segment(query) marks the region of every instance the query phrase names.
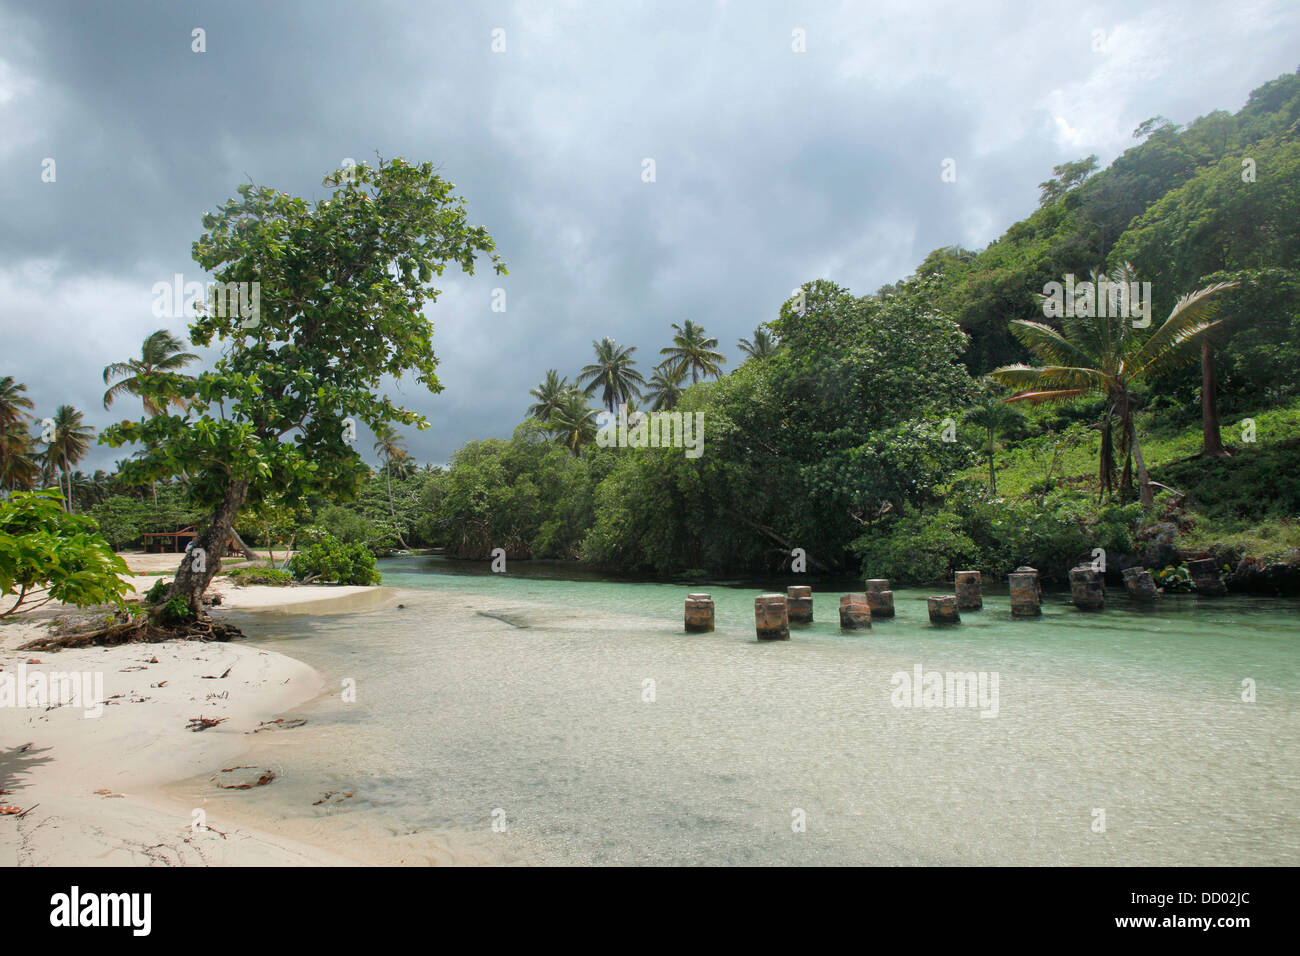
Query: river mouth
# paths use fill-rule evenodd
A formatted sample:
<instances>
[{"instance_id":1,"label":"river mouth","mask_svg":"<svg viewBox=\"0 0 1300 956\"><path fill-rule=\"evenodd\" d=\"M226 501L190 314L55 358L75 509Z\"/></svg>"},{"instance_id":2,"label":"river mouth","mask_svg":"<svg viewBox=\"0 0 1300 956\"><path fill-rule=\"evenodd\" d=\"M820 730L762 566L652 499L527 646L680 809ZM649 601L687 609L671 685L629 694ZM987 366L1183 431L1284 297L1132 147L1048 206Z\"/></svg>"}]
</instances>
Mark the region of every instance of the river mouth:
<instances>
[{"instance_id":1,"label":"river mouth","mask_svg":"<svg viewBox=\"0 0 1300 956\"><path fill-rule=\"evenodd\" d=\"M752 589L709 587L717 606L717 631L689 636L682 628L683 585L444 573L417 558L383 561L385 584L401 589L396 603L360 614L267 618L231 613L256 642L309 662L339 690L303 709L309 726L277 736L277 783L237 799L277 819L388 831L451 830L530 861L565 864L872 864L1271 865L1300 863L1300 686L1294 601L1170 596L1145 611L1118 598L1101 614L1084 614L1049 596L1041 620L1013 621L1005 596L992 595L956 629L931 628L922 591L897 591L897 617L856 634L838 631L838 593L816 590L815 622L781 643L755 641ZM316 804L325 791L353 795Z\"/></svg>"}]
</instances>

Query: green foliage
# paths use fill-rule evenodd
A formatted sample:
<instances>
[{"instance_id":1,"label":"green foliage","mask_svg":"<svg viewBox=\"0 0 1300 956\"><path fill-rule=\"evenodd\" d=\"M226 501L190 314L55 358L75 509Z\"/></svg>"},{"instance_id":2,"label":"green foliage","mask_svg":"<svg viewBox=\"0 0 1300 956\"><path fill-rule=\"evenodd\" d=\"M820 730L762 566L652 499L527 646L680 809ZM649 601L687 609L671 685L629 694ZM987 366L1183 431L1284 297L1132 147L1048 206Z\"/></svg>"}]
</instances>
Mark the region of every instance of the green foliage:
<instances>
[{"instance_id":1,"label":"green foliage","mask_svg":"<svg viewBox=\"0 0 1300 956\"><path fill-rule=\"evenodd\" d=\"M52 600L83 607L108 602L123 606L125 594L134 590L121 576L129 573L124 561L116 555L90 518L66 514L54 491L30 493L16 492L0 502L0 596L18 595L13 604L0 612L0 617L32 610Z\"/></svg>"},{"instance_id":2,"label":"green foliage","mask_svg":"<svg viewBox=\"0 0 1300 956\"><path fill-rule=\"evenodd\" d=\"M226 576L237 586L257 585L280 586L287 586L294 582L294 575L291 571L264 567L243 567L230 570Z\"/></svg>"},{"instance_id":3,"label":"green foliage","mask_svg":"<svg viewBox=\"0 0 1300 956\"><path fill-rule=\"evenodd\" d=\"M429 163L415 165L399 159L337 171L324 181L331 195L313 203L266 187L245 184L217 212L203 215L204 233L193 246L194 261L224 284L248 283L246 305L251 313L252 283L259 283L260 297L255 315L229 308L208 308L189 328L195 346L226 343L213 367L190 380L174 372L156 373L140 384L139 395L159 409L178 396L184 409L110 427L103 436L110 445L140 442L145 453L125 467L141 481L186 474L193 501L217 515L270 499L295 500L316 495L346 499L357 493L369 472L350 439L359 422L374 430L389 422L428 427L424 417L395 404L381 391L387 379L411 375L429 391L439 392L431 324L423 308L438 297L432 283L451 263L472 274L478 255L487 254L498 273L506 272L484 227L470 225L465 203Z\"/></svg>"},{"instance_id":4,"label":"green foliage","mask_svg":"<svg viewBox=\"0 0 1300 956\"><path fill-rule=\"evenodd\" d=\"M159 611L158 618L161 623L171 626L177 626L193 621L195 616L187 599L182 595L176 595L165 602Z\"/></svg>"},{"instance_id":5,"label":"green foliage","mask_svg":"<svg viewBox=\"0 0 1300 956\"><path fill-rule=\"evenodd\" d=\"M295 579L301 581L308 580L345 585L365 586L380 583L381 575L377 570L375 557L364 545L343 543L329 534L322 533L310 544L290 559L289 570Z\"/></svg>"},{"instance_id":6,"label":"green foliage","mask_svg":"<svg viewBox=\"0 0 1300 956\"><path fill-rule=\"evenodd\" d=\"M1189 569L1184 565L1163 568L1152 573L1153 577L1158 586L1170 592L1190 592L1193 588Z\"/></svg>"},{"instance_id":7,"label":"green foliage","mask_svg":"<svg viewBox=\"0 0 1300 956\"><path fill-rule=\"evenodd\" d=\"M157 579L144 596L144 603L151 605L156 605L160 603L166 595L169 589L169 581L161 577Z\"/></svg>"}]
</instances>

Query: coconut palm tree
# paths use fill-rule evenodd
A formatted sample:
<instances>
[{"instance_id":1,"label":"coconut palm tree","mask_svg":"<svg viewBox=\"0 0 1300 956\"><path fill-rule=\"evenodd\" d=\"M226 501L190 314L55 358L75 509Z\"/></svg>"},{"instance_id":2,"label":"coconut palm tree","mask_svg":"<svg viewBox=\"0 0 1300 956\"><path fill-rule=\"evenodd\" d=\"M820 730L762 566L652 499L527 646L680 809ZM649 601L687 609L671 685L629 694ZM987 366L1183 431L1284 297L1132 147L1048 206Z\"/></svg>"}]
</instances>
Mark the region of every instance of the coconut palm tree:
<instances>
[{"instance_id":1,"label":"coconut palm tree","mask_svg":"<svg viewBox=\"0 0 1300 956\"><path fill-rule=\"evenodd\" d=\"M126 393L142 397L145 413L151 418L163 413L168 403L183 407L185 402L179 398L172 398L160 404L157 399L141 395L143 386L153 377L161 373L177 372L200 358L197 354L184 351L185 343L163 328L148 335L142 343L140 358L111 364L103 369L103 382L112 386L104 393L103 403L106 410L110 408L116 398Z\"/></svg>"},{"instance_id":2,"label":"coconut palm tree","mask_svg":"<svg viewBox=\"0 0 1300 956\"><path fill-rule=\"evenodd\" d=\"M1109 424L1112 416L1117 417L1125 462L1131 453L1137 468L1140 499L1145 508L1153 505L1153 494L1136 430L1133 385L1156 374L1196 360L1203 337L1220 323L1211 319L1218 306L1215 295L1235 284L1220 282L1180 297L1166 320L1152 332L1134 327L1132 317L1118 316L1063 318L1061 331L1046 324L1024 320L1012 320L1011 333L1044 364L1032 367L1024 364L1005 366L990 373L993 379L1018 391L1006 402L1028 401L1032 403L1063 401L1090 394L1102 394L1108 403L1101 452L1101 479L1103 490L1109 483ZM1128 263L1109 278L1112 283L1131 283L1136 279ZM1130 490L1127 464L1121 496Z\"/></svg>"},{"instance_id":3,"label":"coconut palm tree","mask_svg":"<svg viewBox=\"0 0 1300 956\"><path fill-rule=\"evenodd\" d=\"M50 468L58 467L67 483L66 496L66 506L69 513L73 513L72 486L72 466L80 462L89 450L90 442L94 435L93 429L84 424L82 413L70 405L59 405L53 417L52 436L45 449L44 456Z\"/></svg>"},{"instance_id":4,"label":"coconut palm tree","mask_svg":"<svg viewBox=\"0 0 1300 956\"><path fill-rule=\"evenodd\" d=\"M760 326L754 330L753 340L739 339L737 344L739 349L749 357L760 361L770 357L777 350L777 342L772 333Z\"/></svg>"},{"instance_id":5,"label":"coconut palm tree","mask_svg":"<svg viewBox=\"0 0 1300 956\"><path fill-rule=\"evenodd\" d=\"M587 403L586 394L575 388L570 388L564 394L559 408L553 413L549 422L549 428L564 445L576 456L582 445L594 440L596 435L595 412Z\"/></svg>"},{"instance_id":6,"label":"coconut palm tree","mask_svg":"<svg viewBox=\"0 0 1300 956\"><path fill-rule=\"evenodd\" d=\"M390 516L403 549L409 550L397 521L391 487L391 477L394 464L406 460L408 453L404 440L389 423L378 423L374 429L376 440L373 447L384 463L387 492L390 508Z\"/></svg>"},{"instance_id":7,"label":"coconut palm tree","mask_svg":"<svg viewBox=\"0 0 1300 956\"><path fill-rule=\"evenodd\" d=\"M31 454L31 437L28 430L31 419L29 412L34 406L32 400L24 394L28 390L24 384L16 382L12 376L4 376L0 381L0 490L25 488L30 486L39 470Z\"/></svg>"},{"instance_id":8,"label":"coconut palm tree","mask_svg":"<svg viewBox=\"0 0 1300 956\"><path fill-rule=\"evenodd\" d=\"M660 354L666 357L664 364L690 371L693 383L698 382L701 375L721 375L721 367L726 361L725 356L717 350L718 340L707 336L703 328L687 319L682 327L673 322L672 327L675 331L672 346L661 349Z\"/></svg>"},{"instance_id":9,"label":"coconut palm tree","mask_svg":"<svg viewBox=\"0 0 1300 956\"><path fill-rule=\"evenodd\" d=\"M568 382L566 377L560 377L556 369L549 369L542 383L528 393L538 400L528 408L528 416L544 423L549 421L553 413L562 403L564 393L572 387Z\"/></svg>"},{"instance_id":10,"label":"coconut palm tree","mask_svg":"<svg viewBox=\"0 0 1300 956\"><path fill-rule=\"evenodd\" d=\"M644 398L650 403L652 411L675 408L682 393L685 373L683 368L670 368L660 364L655 370L645 392Z\"/></svg>"},{"instance_id":11,"label":"coconut palm tree","mask_svg":"<svg viewBox=\"0 0 1300 956\"><path fill-rule=\"evenodd\" d=\"M597 342L593 342L597 361L582 368L578 380L579 385L590 379L584 390L584 395L591 396L599 387L602 392L602 404L612 413L618 404L640 397L640 387L645 384L644 378L635 368L635 360L631 357L637 347L621 347L608 336Z\"/></svg>"},{"instance_id":12,"label":"coconut palm tree","mask_svg":"<svg viewBox=\"0 0 1300 956\"><path fill-rule=\"evenodd\" d=\"M984 450L987 456L989 475L989 496L997 496L995 464L995 454L997 446L997 435L1023 419L1023 414L991 394L987 394L965 413L964 418L966 422L986 431L986 441Z\"/></svg>"}]
</instances>

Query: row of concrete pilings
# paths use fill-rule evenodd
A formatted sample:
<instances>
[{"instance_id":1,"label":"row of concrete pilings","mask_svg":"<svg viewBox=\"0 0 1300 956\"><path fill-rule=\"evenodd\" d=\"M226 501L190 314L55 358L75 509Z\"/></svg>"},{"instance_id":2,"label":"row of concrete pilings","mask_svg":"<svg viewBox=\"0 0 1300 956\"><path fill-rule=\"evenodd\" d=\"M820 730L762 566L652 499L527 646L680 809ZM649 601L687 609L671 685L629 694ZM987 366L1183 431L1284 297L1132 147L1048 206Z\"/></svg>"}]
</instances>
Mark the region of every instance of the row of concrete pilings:
<instances>
[{"instance_id":1,"label":"row of concrete pilings","mask_svg":"<svg viewBox=\"0 0 1300 956\"><path fill-rule=\"evenodd\" d=\"M790 638L790 626L813 623L813 598L810 586L790 586L785 594L773 593L759 595L755 600L755 621L758 640L781 640ZM870 629L873 617L894 617L893 593L888 579L868 579L863 592L842 594L839 605L840 627L846 631ZM953 593L928 597L929 620L936 625L959 624L961 610L978 610L983 607L981 571L956 571ZM1022 566L1008 576L1012 617L1035 617L1041 614L1042 592L1037 569ZM1073 605L1082 610L1102 610L1105 602L1104 575L1100 569L1086 565L1073 568L1069 575ZM685 631L694 633L715 630L714 603L709 593L690 593L685 604ZM1213 560L1189 561L1188 565L1197 593L1219 595L1227 592ZM1153 599L1160 594L1149 570L1133 567L1122 572L1127 593L1137 599Z\"/></svg>"}]
</instances>

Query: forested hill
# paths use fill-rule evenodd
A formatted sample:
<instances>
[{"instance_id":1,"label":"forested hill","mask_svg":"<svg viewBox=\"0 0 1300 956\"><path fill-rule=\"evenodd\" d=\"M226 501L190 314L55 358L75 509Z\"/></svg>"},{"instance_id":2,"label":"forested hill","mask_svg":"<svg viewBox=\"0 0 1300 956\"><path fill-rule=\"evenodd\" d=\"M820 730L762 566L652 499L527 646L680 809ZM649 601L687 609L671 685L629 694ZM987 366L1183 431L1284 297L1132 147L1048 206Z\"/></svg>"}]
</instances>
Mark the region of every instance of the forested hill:
<instances>
[{"instance_id":1,"label":"forested hill","mask_svg":"<svg viewBox=\"0 0 1300 956\"><path fill-rule=\"evenodd\" d=\"M1007 329L1009 319L1042 319L1032 293L1067 274L1085 277L1095 268L1131 261L1142 279L1153 282L1157 318L1167 313L1177 295L1199 286L1215 271L1275 268L1296 269L1300 261L1300 73L1284 75L1256 89L1236 115L1218 109L1182 127L1158 116L1135 129L1136 143L1105 169L1097 172L1095 156L1059 166L1042 186L1040 207L979 253L951 246L933 251L918 267L917 275L939 275L934 304L957 321L972 339L963 359L973 375L1028 357ZM1231 393L1231 380L1221 383Z\"/></svg>"}]
</instances>

